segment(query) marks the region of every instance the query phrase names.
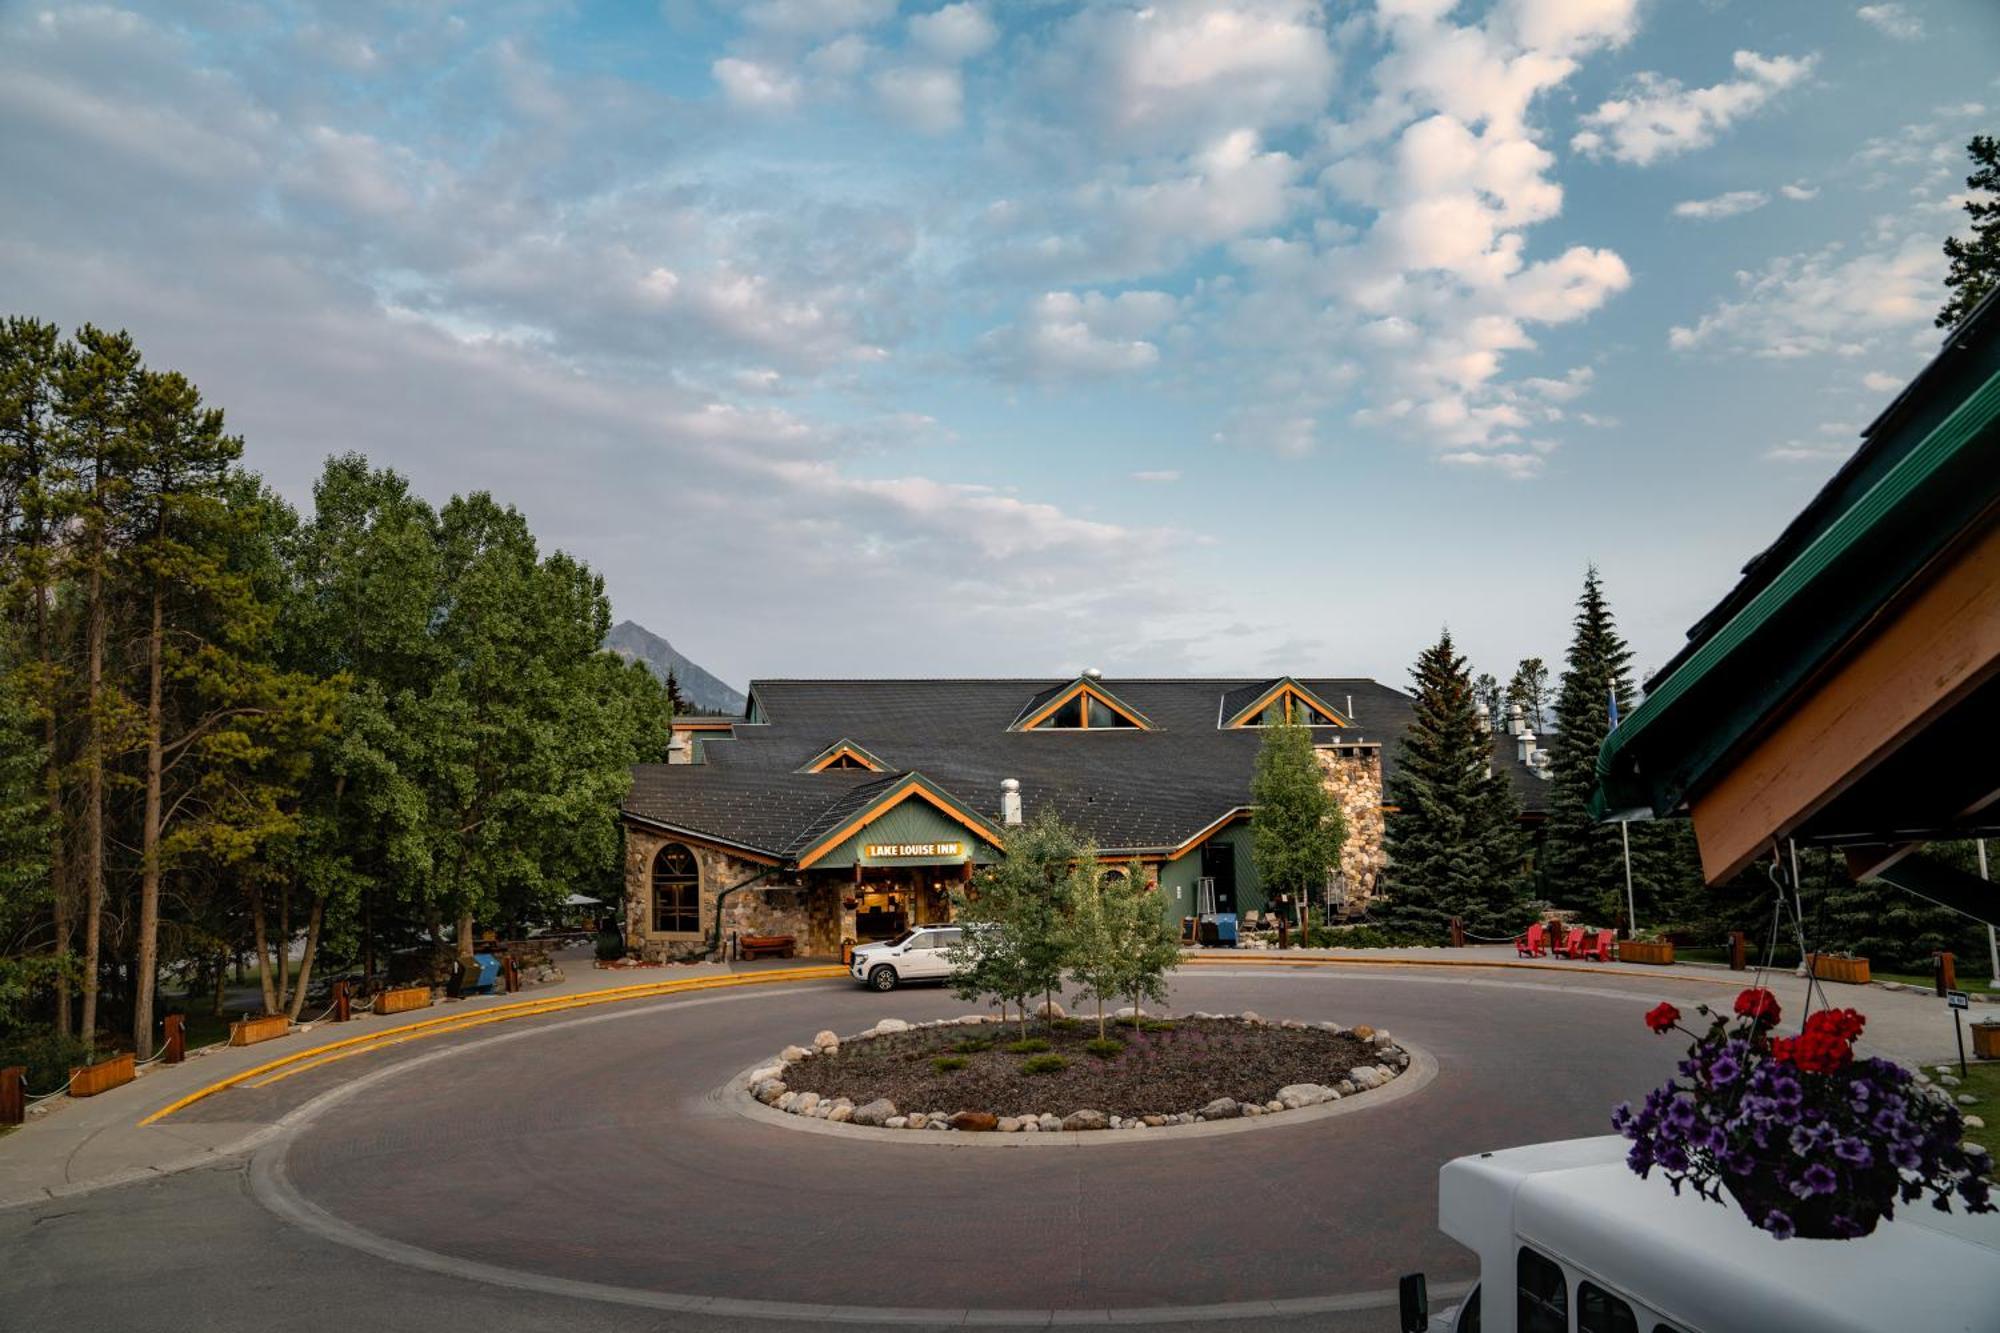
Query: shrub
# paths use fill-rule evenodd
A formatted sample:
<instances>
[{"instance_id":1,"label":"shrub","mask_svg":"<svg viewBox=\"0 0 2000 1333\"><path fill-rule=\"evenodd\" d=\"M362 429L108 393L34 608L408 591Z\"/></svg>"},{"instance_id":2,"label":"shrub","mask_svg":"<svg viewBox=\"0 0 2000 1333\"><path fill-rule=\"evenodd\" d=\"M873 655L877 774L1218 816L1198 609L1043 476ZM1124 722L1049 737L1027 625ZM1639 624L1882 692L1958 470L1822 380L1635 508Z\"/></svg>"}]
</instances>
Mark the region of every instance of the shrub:
<instances>
[{"instance_id":1,"label":"shrub","mask_svg":"<svg viewBox=\"0 0 2000 1333\"><path fill-rule=\"evenodd\" d=\"M994 1042L989 1038L966 1038L954 1044L951 1050L960 1054L967 1055L983 1052L992 1048Z\"/></svg>"},{"instance_id":2,"label":"shrub","mask_svg":"<svg viewBox=\"0 0 2000 1333\"><path fill-rule=\"evenodd\" d=\"M1021 1068L1024 1073L1035 1075L1058 1072L1068 1067L1068 1060L1060 1054L1049 1053L1033 1055L1022 1063Z\"/></svg>"},{"instance_id":3,"label":"shrub","mask_svg":"<svg viewBox=\"0 0 2000 1333\"><path fill-rule=\"evenodd\" d=\"M1071 1032L1079 1030L1084 1026L1083 1020L1070 1017L1064 1017L1051 1020L1049 1025L1053 1028L1060 1031Z\"/></svg>"},{"instance_id":4,"label":"shrub","mask_svg":"<svg viewBox=\"0 0 2000 1333\"><path fill-rule=\"evenodd\" d=\"M970 1063L967 1057L960 1055L948 1055L937 1057L932 1060L932 1068L939 1073L947 1073L956 1071L964 1068Z\"/></svg>"},{"instance_id":5,"label":"shrub","mask_svg":"<svg viewBox=\"0 0 2000 1333\"><path fill-rule=\"evenodd\" d=\"M62 1085L69 1077L71 1068L87 1064L88 1049L79 1037L63 1037L47 1030L36 1033L20 1033L0 1044L0 1067L19 1065L25 1067L24 1079L31 1093L46 1093Z\"/></svg>"},{"instance_id":6,"label":"shrub","mask_svg":"<svg viewBox=\"0 0 2000 1333\"><path fill-rule=\"evenodd\" d=\"M1305 948L1351 948L1355 949L1396 948L1443 944L1442 937L1434 938L1422 932L1364 924L1351 926L1310 926L1305 933Z\"/></svg>"},{"instance_id":7,"label":"shrub","mask_svg":"<svg viewBox=\"0 0 2000 1333\"><path fill-rule=\"evenodd\" d=\"M1175 1031L1177 1025L1174 1021L1158 1019L1145 1019L1140 1022L1139 1026L1141 1031L1151 1033Z\"/></svg>"},{"instance_id":8,"label":"shrub","mask_svg":"<svg viewBox=\"0 0 2000 1333\"><path fill-rule=\"evenodd\" d=\"M595 943L595 956L600 961L608 962L615 961L623 957L626 951L625 943L621 934L614 930L607 930L598 934Z\"/></svg>"},{"instance_id":9,"label":"shrub","mask_svg":"<svg viewBox=\"0 0 2000 1333\"><path fill-rule=\"evenodd\" d=\"M1021 1055L1033 1055L1049 1051L1052 1045L1046 1038L1029 1038L1008 1044L1003 1049L1009 1053Z\"/></svg>"},{"instance_id":10,"label":"shrub","mask_svg":"<svg viewBox=\"0 0 2000 1333\"><path fill-rule=\"evenodd\" d=\"M1089 1054L1103 1058L1110 1058L1122 1052L1124 1048L1123 1042L1113 1038L1092 1039L1084 1045Z\"/></svg>"}]
</instances>

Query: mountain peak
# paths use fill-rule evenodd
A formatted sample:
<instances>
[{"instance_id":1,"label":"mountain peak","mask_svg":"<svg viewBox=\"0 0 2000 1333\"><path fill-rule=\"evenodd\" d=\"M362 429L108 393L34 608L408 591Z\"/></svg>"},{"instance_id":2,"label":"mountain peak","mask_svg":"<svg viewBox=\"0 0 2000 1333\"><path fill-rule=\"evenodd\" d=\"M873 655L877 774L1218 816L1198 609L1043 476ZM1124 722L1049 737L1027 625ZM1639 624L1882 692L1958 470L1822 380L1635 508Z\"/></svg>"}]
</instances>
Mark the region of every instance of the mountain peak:
<instances>
[{"instance_id":1,"label":"mountain peak","mask_svg":"<svg viewBox=\"0 0 2000 1333\"><path fill-rule=\"evenodd\" d=\"M642 662L663 682L671 670L682 693L696 709L720 714L738 715L748 703L745 695L727 684L677 650L669 641L631 620L622 620L606 636L605 647L625 658Z\"/></svg>"}]
</instances>

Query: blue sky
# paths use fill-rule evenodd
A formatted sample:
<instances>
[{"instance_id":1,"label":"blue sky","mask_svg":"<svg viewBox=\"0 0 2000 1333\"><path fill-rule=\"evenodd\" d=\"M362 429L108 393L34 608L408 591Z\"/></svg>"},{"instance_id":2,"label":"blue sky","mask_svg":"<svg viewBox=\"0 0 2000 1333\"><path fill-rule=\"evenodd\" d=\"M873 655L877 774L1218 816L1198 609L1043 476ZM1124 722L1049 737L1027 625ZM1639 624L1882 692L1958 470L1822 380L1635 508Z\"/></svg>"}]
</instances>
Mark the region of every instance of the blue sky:
<instances>
[{"instance_id":1,"label":"blue sky","mask_svg":"<svg viewBox=\"0 0 2000 1333\"><path fill-rule=\"evenodd\" d=\"M1129 673L1366 674L1400 685L1416 652L1447 623L1476 664L1503 676L1523 654L1560 658L1584 565L1597 562L1641 665L1654 664L1854 446L1858 432L1937 346L1943 237L1961 228L1965 140L2000 127L2000 9L1985 0L1549 0L1095 4L782 0L645 4L200 3L4 7L0 23L0 285L8 311L130 327L154 362L189 372L248 439L250 462L300 502L327 453L359 448L435 497L485 487L605 573L615 605L724 676Z\"/></svg>"}]
</instances>

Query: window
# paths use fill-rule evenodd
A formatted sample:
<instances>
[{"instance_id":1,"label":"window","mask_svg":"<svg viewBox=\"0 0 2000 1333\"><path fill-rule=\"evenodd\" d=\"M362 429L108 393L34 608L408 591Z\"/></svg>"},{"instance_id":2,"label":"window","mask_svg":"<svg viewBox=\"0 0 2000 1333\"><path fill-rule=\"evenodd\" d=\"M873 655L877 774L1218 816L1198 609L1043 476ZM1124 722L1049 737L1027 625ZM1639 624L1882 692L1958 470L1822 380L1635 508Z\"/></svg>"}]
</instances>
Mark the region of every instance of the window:
<instances>
[{"instance_id":1,"label":"window","mask_svg":"<svg viewBox=\"0 0 2000 1333\"><path fill-rule=\"evenodd\" d=\"M699 874L693 853L683 844L668 844L660 849L654 859L652 871L653 909L653 932L661 934L699 934Z\"/></svg>"},{"instance_id":2,"label":"window","mask_svg":"<svg viewBox=\"0 0 2000 1333\"><path fill-rule=\"evenodd\" d=\"M1523 1246L1517 1256L1517 1328L1520 1333L1568 1333L1568 1308L1566 1279L1562 1268L1552 1260Z\"/></svg>"},{"instance_id":3,"label":"window","mask_svg":"<svg viewBox=\"0 0 2000 1333\"><path fill-rule=\"evenodd\" d=\"M1458 1312L1455 1333L1481 1333L1481 1285L1475 1285Z\"/></svg>"},{"instance_id":4,"label":"window","mask_svg":"<svg viewBox=\"0 0 2000 1333\"><path fill-rule=\"evenodd\" d=\"M848 769L859 770L867 767L850 754L842 753L823 767L829 770L841 770Z\"/></svg>"},{"instance_id":5,"label":"window","mask_svg":"<svg viewBox=\"0 0 2000 1333\"><path fill-rule=\"evenodd\" d=\"M1047 719L1039 725L1044 728L1061 729L1079 729L1084 727L1084 695L1080 693L1064 703Z\"/></svg>"},{"instance_id":6,"label":"window","mask_svg":"<svg viewBox=\"0 0 2000 1333\"><path fill-rule=\"evenodd\" d=\"M1577 1290L1577 1333L1639 1333L1637 1319L1630 1305L1589 1281L1581 1281Z\"/></svg>"},{"instance_id":7,"label":"window","mask_svg":"<svg viewBox=\"0 0 2000 1333\"><path fill-rule=\"evenodd\" d=\"M1077 683L1065 688L1018 725L1033 730L1073 730L1146 729L1149 724L1143 717L1122 703L1114 702L1108 692L1098 687Z\"/></svg>"}]
</instances>

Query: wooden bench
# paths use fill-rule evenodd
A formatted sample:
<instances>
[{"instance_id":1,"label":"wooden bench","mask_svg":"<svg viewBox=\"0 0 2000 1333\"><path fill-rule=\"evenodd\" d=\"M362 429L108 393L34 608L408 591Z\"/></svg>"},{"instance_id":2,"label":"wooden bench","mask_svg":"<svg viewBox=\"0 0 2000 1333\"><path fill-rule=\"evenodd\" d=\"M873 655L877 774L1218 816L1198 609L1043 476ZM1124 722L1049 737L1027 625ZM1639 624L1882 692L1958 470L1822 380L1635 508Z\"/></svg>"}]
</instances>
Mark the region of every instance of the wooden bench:
<instances>
[{"instance_id":1,"label":"wooden bench","mask_svg":"<svg viewBox=\"0 0 2000 1333\"><path fill-rule=\"evenodd\" d=\"M789 958L796 957L796 941L792 934L763 936L744 936L739 938L738 947L740 958L748 960L767 955Z\"/></svg>"}]
</instances>

